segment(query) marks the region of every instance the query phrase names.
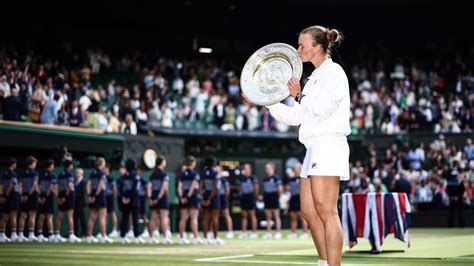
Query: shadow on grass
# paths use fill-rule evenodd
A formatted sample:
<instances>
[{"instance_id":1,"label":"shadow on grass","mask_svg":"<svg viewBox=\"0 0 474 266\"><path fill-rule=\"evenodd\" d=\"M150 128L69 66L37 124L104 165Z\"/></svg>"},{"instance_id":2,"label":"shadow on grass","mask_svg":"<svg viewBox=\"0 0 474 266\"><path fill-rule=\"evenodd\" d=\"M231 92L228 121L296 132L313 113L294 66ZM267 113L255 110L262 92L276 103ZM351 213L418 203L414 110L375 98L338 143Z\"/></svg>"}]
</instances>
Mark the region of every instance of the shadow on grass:
<instances>
[{"instance_id":1,"label":"shadow on grass","mask_svg":"<svg viewBox=\"0 0 474 266\"><path fill-rule=\"evenodd\" d=\"M370 250L364 250L362 251L347 251L343 254L372 254L376 255L386 253L403 253L406 251L404 250L385 250L381 252L378 252Z\"/></svg>"}]
</instances>

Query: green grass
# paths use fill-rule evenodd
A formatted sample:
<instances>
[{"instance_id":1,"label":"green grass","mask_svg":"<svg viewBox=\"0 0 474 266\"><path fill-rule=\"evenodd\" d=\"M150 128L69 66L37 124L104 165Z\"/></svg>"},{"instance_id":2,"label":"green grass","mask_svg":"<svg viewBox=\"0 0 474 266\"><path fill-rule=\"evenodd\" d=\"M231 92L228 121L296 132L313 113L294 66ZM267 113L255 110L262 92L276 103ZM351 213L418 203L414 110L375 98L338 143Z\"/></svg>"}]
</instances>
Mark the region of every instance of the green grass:
<instances>
[{"instance_id":1,"label":"green grass","mask_svg":"<svg viewBox=\"0 0 474 266\"><path fill-rule=\"evenodd\" d=\"M274 263L266 265L289 265L293 263L309 264L316 262L317 258L311 240L235 240L226 240L226 245L220 246L196 245L177 245L122 244L116 243L112 244L28 243L16 243L0 244L0 266L9 265L144 265L177 265L181 266L192 265L260 265L259 262ZM360 239L359 244L350 250L344 246L343 264L356 265L474 265L474 229L415 229L410 229L411 247L407 249L404 243L389 236L383 244L384 253L376 255L368 253L370 246L367 240ZM247 257L225 258L218 261L195 261L204 258L210 258L245 255L252 254Z\"/></svg>"}]
</instances>

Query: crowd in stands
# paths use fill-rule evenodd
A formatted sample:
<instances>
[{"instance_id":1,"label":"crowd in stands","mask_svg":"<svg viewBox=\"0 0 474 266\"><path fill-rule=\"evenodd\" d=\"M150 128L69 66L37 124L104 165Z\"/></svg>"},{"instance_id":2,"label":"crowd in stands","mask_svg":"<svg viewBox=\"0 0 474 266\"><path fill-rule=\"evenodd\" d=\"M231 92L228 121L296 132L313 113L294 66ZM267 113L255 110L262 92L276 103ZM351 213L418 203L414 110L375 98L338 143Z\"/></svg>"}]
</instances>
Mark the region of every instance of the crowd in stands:
<instances>
[{"instance_id":1,"label":"crowd in stands","mask_svg":"<svg viewBox=\"0 0 474 266\"><path fill-rule=\"evenodd\" d=\"M394 143L382 153L377 150L374 144L368 146L366 155L367 161L356 161L351 167L351 180L343 187L344 192L368 193L373 192L403 192L407 194L416 211L427 210L449 209L449 226L455 225L455 219L458 219L458 225L465 226L463 209L474 207L473 193L474 189L474 145L471 138L467 138L465 143L461 145L456 145L442 133L435 140L425 146L424 142L414 143L405 143L401 145Z\"/></svg>"},{"instance_id":2,"label":"crowd in stands","mask_svg":"<svg viewBox=\"0 0 474 266\"><path fill-rule=\"evenodd\" d=\"M209 56L197 56L193 58L164 56L139 52L127 53L117 56L109 56L106 51L91 49L84 54L66 50L62 51L61 57L45 57L32 51L21 53L12 49L0 48L0 108L3 119L16 121L29 120L47 124L54 124L75 127L92 127L106 132L136 134L149 128L200 128L204 129L277 131L284 132L296 129L282 124L273 119L266 108L249 104L241 100L241 91L239 78L241 66L236 66ZM351 125L353 134L371 134L375 133L392 134L417 131L440 133L472 132L474 107L474 73L464 58L456 55L446 62L433 59L422 64L411 60L395 60L391 62L368 60L363 63L348 65L346 71L351 85ZM303 84L311 72L306 70L302 78ZM286 102L291 105L293 98L287 98Z\"/></svg>"}]
</instances>

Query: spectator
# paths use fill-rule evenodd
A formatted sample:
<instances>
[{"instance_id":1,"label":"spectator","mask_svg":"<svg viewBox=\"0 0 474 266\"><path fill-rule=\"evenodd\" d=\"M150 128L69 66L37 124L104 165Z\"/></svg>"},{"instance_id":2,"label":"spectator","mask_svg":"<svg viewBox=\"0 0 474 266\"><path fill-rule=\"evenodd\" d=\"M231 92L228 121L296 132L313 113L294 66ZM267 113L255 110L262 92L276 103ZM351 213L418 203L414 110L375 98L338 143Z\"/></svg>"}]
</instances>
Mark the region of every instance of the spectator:
<instances>
[{"instance_id":1,"label":"spectator","mask_svg":"<svg viewBox=\"0 0 474 266\"><path fill-rule=\"evenodd\" d=\"M464 192L464 181L460 177L462 176L458 175L452 175L450 179L447 180L447 187L446 191L449 197L449 202L448 225L449 227L453 227L455 224L455 219L457 216L458 226L463 228L465 225L464 205L463 201Z\"/></svg>"},{"instance_id":2,"label":"spectator","mask_svg":"<svg viewBox=\"0 0 474 266\"><path fill-rule=\"evenodd\" d=\"M184 87L184 83L181 77L182 76L177 75L173 81L172 85L172 89L175 94L181 95L183 92Z\"/></svg>"},{"instance_id":3,"label":"spectator","mask_svg":"<svg viewBox=\"0 0 474 266\"><path fill-rule=\"evenodd\" d=\"M97 114L96 121L94 127L104 132L107 130L108 124L108 119L106 115L106 107L102 106L99 109L99 113Z\"/></svg>"},{"instance_id":4,"label":"spectator","mask_svg":"<svg viewBox=\"0 0 474 266\"><path fill-rule=\"evenodd\" d=\"M62 105L60 109L57 114L57 123L58 125L67 126L69 125L69 114L66 102L62 102ZM59 106L59 103L58 104Z\"/></svg>"},{"instance_id":5,"label":"spectator","mask_svg":"<svg viewBox=\"0 0 474 266\"><path fill-rule=\"evenodd\" d=\"M4 99L3 108L3 118L4 120L17 121L21 121L21 102L19 97L18 96L18 91L15 87L11 89L11 94L7 97Z\"/></svg>"},{"instance_id":6,"label":"spectator","mask_svg":"<svg viewBox=\"0 0 474 266\"><path fill-rule=\"evenodd\" d=\"M147 116L148 118L147 125L152 128L157 128L161 126L161 119L162 115L159 106L159 101L158 99L152 103L152 107L148 110Z\"/></svg>"},{"instance_id":7,"label":"spectator","mask_svg":"<svg viewBox=\"0 0 474 266\"><path fill-rule=\"evenodd\" d=\"M75 99L72 103L72 107L70 111L69 118L69 125L75 127L80 127L83 122L83 114L79 105L79 102L76 100Z\"/></svg>"},{"instance_id":8,"label":"spectator","mask_svg":"<svg viewBox=\"0 0 474 266\"><path fill-rule=\"evenodd\" d=\"M58 101L60 96L57 94L55 94L53 99L49 100L48 101L43 108L41 115L41 123L46 124L51 124L49 125L55 124L55 123L57 119L57 114L56 110Z\"/></svg>"},{"instance_id":9,"label":"spectator","mask_svg":"<svg viewBox=\"0 0 474 266\"><path fill-rule=\"evenodd\" d=\"M424 159L424 151L423 153L419 150L415 144L412 144L411 148L408 153L407 155L407 159L409 162L411 170L412 169L416 170L420 170L422 163Z\"/></svg>"},{"instance_id":10,"label":"spectator","mask_svg":"<svg viewBox=\"0 0 474 266\"><path fill-rule=\"evenodd\" d=\"M125 117L125 121L122 124L120 132L123 134L133 135L137 135L137 128L136 124L133 120L133 118L131 114L127 114Z\"/></svg>"},{"instance_id":11,"label":"spectator","mask_svg":"<svg viewBox=\"0 0 474 266\"><path fill-rule=\"evenodd\" d=\"M38 108L42 106L46 103L48 99L45 91L42 85L38 85L34 91L31 97L31 105Z\"/></svg>"},{"instance_id":12,"label":"spectator","mask_svg":"<svg viewBox=\"0 0 474 266\"><path fill-rule=\"evenodd\" d=\"M224 123L225 115L225 111L227 100L225 97L222 97L220 101L220 102L215 105L213 111L214 119L214 123L219 129Z\"/></svg>"},{"instance_id":13,"label":"spectator","mask_svg":"<svg viewBox=\"0 0 474 266\"><path fill-rule=\"evenodd\" d=\"M109 118L108 125L106 131L109 133L119 133L121 129L121 123L119 119L118 111L114 110L110 116Z\"/></svg>"},{"instance_id":14,"label":"spectator","mask_svg":"<svg viewBox=\"0 0 474 266\"><path fill-rule=\"evenodd\" d=\"M173 125L173 116L172 112L170 108L168 108L168 104L165 102L164 102L161 107L162 120L161 121L161 126L167 128L171 128Z\"/></svg>"},{"instance_id":15,"label":"spectator","mask_svg":"<svg viewBox=\"0 0 474 266\"><path fill-rule=\"evenodd\" d=\"M474 158L474 145L471 138L469 138L466 140L466 144L463 148L463 152L465 153L468 160L473 160Z\"/></svg>"},{"instance_id":16,"label":"spectator","mask_svg":"<svg viewBox=\"0 0 474 266\"><path fill-rule=\"evenodd\" d=\"M116 82L114 79L110 81L107 87L107 93L108 97L107 99L109 106L109 107L115 103L116 99L116 88L115 86Z\"/></svg>"},{"instance_id":17,"label":"spectator","mask_svg":"<svg viewBox=\"0 0 474 266\"><path fill-rule=\"evenodd\" d=\"M10 85L7 80L7 75L4 74L0 76L0 95L3 95L4 98L6 98L10 96Z\"/></svg>"},{"instance_id":18,"label":"spectator","mask_svg":"<svg viewBox=\"0 0 474 266\"><path fill-rule=\"evenodd\" d=\"M142 128L147 125L148 117L148 116L145 103L141 101L139 109L136 110L136 112L137 124L138 128Z\"/></svg>"},{"instance_id":19,"label":"spectator","mask_svg":"<svg viewBox=\"0 0 474 266\"><path fill-rule=\"evenodd\" d=\"M410 199L411 193L411 184L409 180L407 179L405 175L400 174L396 174L394 180L393 178L392 184L391 191L396 192L404 192Z\"/></svg>"}]
</instances>

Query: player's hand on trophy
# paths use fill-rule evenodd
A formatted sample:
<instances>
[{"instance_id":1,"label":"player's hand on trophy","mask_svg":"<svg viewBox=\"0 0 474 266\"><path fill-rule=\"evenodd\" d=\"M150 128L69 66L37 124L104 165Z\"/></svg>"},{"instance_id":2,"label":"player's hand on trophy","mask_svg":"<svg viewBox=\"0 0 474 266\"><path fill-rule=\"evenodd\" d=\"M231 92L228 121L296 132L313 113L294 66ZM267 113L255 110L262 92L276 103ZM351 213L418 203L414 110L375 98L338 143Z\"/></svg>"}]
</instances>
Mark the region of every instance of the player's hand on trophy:
<instances>
[{"instance_id":1,"label":"player's hand on trophy","mask_svg":"<svg viewBox=\"0 0 474 266\"><path fill-rule=\"evenodd\" d=\"M295 77L292 77L288 82L287 84L290 91L290 95L294 97L295 97L297 93L301 92L301 88L299 79Z\"/></svg>"},{"instance_id":2,"label":"player's hand on trophy","mask_svg":"<svg viewBox=\"0 0 474 266\"><path fill-rule=\"evenodd\" d=\"M251 102L248 98L243 92L241 95L244 103L251 104Z\"/></svg>"}]
</instances>

